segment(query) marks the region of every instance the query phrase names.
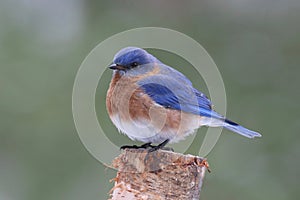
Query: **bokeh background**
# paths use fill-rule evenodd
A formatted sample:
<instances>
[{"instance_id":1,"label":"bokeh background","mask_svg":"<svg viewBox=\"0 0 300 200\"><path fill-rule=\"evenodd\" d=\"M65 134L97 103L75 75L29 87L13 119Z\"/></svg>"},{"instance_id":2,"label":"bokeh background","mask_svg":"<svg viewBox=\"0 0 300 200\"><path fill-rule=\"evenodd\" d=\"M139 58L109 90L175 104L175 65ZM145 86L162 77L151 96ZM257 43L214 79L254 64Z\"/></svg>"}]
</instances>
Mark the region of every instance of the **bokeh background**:
<instances>
[{"instance_id":1,"label":"bokeh background","mask_svg":"<svg viewBox=\"0 0 300 200\"><path fill-rule=\"evenodd\" d=\"M220 199L242 199L246 200L259 199L266 200L299 199L300 157L299 77L300 73L300 0L264 0L244 0L164 1L120 1L40 0L5 0L0 2L0 169L0 200L44 200L107 199L112 184L108 181L115 176L115 171L106 167L93 158L82 145L75 129L72 116L71 101L73 83L77 71L84 58L98 43L112 35L128 29L146 26L155 26L169 28L185 33L202 44L217 64L223 77L226 88L228 107L227 116L262 133L264 138L251 140L224 131L218 143L207 157L213 172L206 175L201 199L205 200ZM130 142L126 137L119 135L108 119L105 109L98 113L99 121L107 126L112 137L119 145ZM192 71L180 67L181 61L177 62L174 56L162 52L161 59L179 69L196 83L197 80ZM103 108L106 90L97 91L98 107ZM103 88L107 88L111 74L108 70L101 82ZM198 89L206 87L195 85Z\"/></svg>"}]
</instances>

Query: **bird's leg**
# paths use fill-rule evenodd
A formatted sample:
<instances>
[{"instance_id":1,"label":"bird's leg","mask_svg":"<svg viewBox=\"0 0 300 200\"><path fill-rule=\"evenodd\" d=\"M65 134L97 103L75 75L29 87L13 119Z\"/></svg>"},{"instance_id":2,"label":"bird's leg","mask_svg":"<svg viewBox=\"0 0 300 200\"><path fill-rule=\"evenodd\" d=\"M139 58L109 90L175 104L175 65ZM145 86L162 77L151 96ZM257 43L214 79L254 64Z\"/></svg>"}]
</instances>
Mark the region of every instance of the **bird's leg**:
<instances>
[{"instance_id":1,"label":"bird's leg","mask_svg":"<svg viewBox=\"0 0 300 200\"><path fill-rule=\"evenodd\" d=\"M153 147L150 149L149 148L149 152L153 152L159 150L160 149L164 149L166 144L169 142L169 139L166 139L166 140L159 144L160 145L154 146L150 145ZM168 150L170 150L170 148L165 148ZM171 150L173 150L172 148Z\"/></svg>"},{"instance_id":2,"label":"bird's leg","mask_svg":"<svg viewBox=\"0 0 300 200\"><path fill-rule=\"evenodd\" d=\"M121 150L128 149L138 149L138 146L136 145L124 145L120 147Z\"/></svg>"},{"instance_id":3,"label":"bird's leg","mask_svg":"<svg viewBox=\"0 0 300 200\"><path fill-rule=\"evenodd\" d=\"M140 146L142 148L149 148L149 147L153 148L155 146L151 145L151 142L147 142L149 143L146 143Z\"/></svg>"},{"instance_id":4,"label":"bird's leg","mask_svg":"<svg viewBox=\"0 0 300 200\"><path fill-rule=\"evenodd\" d=\"M151 145L151 142L143 144L141 146L133 145L124 145L120 147L121 150L126 149L143 149L141 148L145 149L149 148L153 148L156 146Z\"/></svg>"},{"instance_id":5,"label":"bird's leg","mask_svg":"<svg viewBox=\"0 0 300 200\"><path fill-rule=\"evenodd\" d=\"M161 149L170 151L174 151L173 149L169 147L165 147L166 145L169 141L169 139L167 139L161 143L160 144L156 146L152 145L152 143L151 142L140 145L142 146L132 145L124 145L120 147L121 150L128 149L145 149L149 148L149 152L153 152L158 150Z\"/></svg>"}]
</instances>

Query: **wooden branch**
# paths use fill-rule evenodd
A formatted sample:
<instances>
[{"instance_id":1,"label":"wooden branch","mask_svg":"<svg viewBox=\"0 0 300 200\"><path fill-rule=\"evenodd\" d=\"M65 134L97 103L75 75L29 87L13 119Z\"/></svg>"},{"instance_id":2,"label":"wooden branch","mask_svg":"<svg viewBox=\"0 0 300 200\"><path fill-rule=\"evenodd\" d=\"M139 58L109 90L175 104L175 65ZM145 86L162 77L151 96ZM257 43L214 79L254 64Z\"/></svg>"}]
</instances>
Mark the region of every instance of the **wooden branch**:
<instances>
[{"instance_id":1,"label":"wooden branch","mask_svg":"<svg viewBox=\"0 0 300 200\"><path fill-rule=\"evenodd\" d=\"M114 179L115 185L111 190L111 200L169 200L173 199L188 200L198 200L200 196L200 191L205 171L208 165L205 159L189 155L185 155L168 151L160 150L148 153L148 150L136 149L125 149L113 162L113 167L117 168L118 172L116 178Z\"/></svg>"}]
</instances>

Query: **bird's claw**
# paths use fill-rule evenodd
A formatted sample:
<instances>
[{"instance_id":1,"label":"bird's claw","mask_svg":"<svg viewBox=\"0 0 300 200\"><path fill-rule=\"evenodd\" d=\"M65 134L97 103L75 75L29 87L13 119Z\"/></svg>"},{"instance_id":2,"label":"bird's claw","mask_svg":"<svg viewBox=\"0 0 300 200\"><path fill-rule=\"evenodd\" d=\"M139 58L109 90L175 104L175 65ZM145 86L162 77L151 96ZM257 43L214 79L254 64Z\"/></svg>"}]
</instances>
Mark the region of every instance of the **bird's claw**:
<instances>
[{"instance_id":1,"label":"bird's claw","mask_svg":"<svg viewBox=\"0 0 300 200\"><path fill-rule=\"evenodd\" d=\"M142 146L132 145L124 145L120 147L121 150L128 149L146 149L150 147L151 148L155 147L152 145L150 144L152 143L146 143L144 144L140 145Z\"/></svg>"},{"instance_id":2,"label":"bird's claw","mask_svg":"<svg viewBox=\"0 0 300 200\"><path fill-rule=\"evenodd\" d=\"M125 145L120 147L121 150L128 149L149 149L148 152L153 152L158 150L161 149L169 151L174 151L173 149L169 147L165 147L165 146L169 141L168 139L158 145L157 146L153 145L149 142L149 143L142 144L141 146L133 145Z\"/></svg>"}]
</instances>

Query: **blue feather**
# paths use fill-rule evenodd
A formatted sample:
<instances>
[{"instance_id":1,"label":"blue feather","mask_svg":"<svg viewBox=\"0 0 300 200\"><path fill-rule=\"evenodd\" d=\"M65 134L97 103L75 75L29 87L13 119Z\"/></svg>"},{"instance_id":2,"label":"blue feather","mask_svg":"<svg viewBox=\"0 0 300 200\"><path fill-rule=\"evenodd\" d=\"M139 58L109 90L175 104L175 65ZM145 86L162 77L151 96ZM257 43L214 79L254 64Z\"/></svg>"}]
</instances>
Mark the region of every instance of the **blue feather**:
<instances>
[{"instance_id":1,"label":"blue feather","mask_svg":"<svg viewBox=\"0 0 300 200\"><path fill-rule=\"evenodd\" d=\"M139 86L144 90L146 94L150 96L156 103L165 107L180 110L198 115L210 117L216 116L217 117L216 113L211 110L211 103L209 99L202 93L195 89L192 85L188 84L181 84L171 76L161 75L155 75L144 79L138 82Z\"/></svg>"},{"instance_id":2,"label":"blue feather","mask_svg":"<svg viewBox=\"0 0 300 200\"><path fill-rule=\"evenodd\" d=\"M206 125L213 126L221 126L227 129L244 136L250 138L258 137L262 136L258 133L250 130L238 124L227 119L223 116L212 110L212 106L210 101L204 94L200 92L187 82L184 84L179 83L174 77L161 74L158 75L150 76L138 82L139 86L143 89L146 94L150 96L152 100L158 104L168 108L179 110L190 113L210 118L212 118L211 123Z\"/></svg>"}]
</instances>

